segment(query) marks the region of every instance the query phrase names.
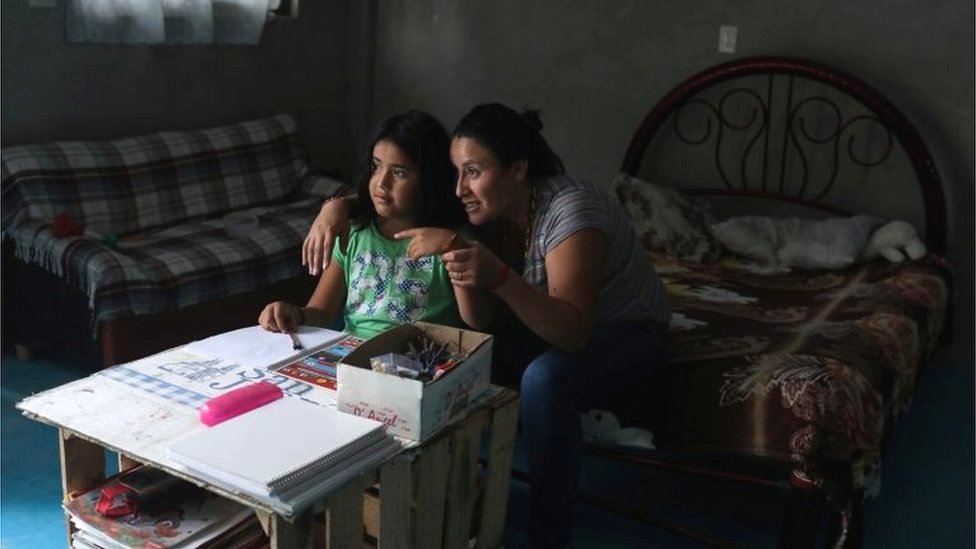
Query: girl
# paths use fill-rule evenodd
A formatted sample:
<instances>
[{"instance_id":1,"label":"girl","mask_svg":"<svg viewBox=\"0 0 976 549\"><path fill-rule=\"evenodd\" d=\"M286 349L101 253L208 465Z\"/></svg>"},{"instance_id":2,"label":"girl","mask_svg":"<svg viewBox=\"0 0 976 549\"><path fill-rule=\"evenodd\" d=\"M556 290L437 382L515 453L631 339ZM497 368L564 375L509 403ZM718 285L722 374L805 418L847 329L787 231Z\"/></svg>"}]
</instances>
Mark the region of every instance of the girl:
<instances>
[{"instance_id":1,"label":"girl","mask_svg":"<svg viewBox=\"0 0 976 549\"><path fill-rule=\"evenodd\" d=\"M461 324L458 307L463 307L465 316L478 318L481 298L476 291L453 287L438 253L449 250L464 219L464 212L453 194L454 170L449 158L449 137L441 124L428 113L412 110L385 120L374 134L363 174L358 185L358 211L344 246L335 246L333 259L320 277L317 287L304 308L281 300L267 305L259 316L259 324L267 330L289 332L302 324L328 326L342 309L346 332L367 339L398 324L419 320L456 326ZM395 233L418 226L443 228L414 244L425 256L412 259L406 255L409 242L394 240Z\"/></svg>"}]
</instances>

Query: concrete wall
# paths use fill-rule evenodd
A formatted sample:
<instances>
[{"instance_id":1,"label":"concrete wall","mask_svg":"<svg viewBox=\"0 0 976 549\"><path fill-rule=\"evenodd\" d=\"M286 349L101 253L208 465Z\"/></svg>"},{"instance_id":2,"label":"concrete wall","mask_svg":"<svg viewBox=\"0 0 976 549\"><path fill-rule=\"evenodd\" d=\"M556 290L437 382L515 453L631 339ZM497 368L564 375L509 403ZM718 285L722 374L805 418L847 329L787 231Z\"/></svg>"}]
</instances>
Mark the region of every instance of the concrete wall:
<instances>
[{"instance_id":1,"label":"concrete wall","mask_svg":"<svg viewBox=\"0 0 976 549\"><path fill-rule=\"evenodd\" d=\"M117 46L69 44L65 42L64 0L55 8L27 8L28 0L3 1L0 53L2 64L2 142L4 146L53 140L119 137L160 130L202 127L284 112L294 114L314 159L324 165L343 167L349 152L346 110L349 4L339 0L303 1L298 19L278 19L269 23L259 46Z\"/></svg>"},{"instance_id":2,"label":"concrete wall","mask_svg":"<svg viewBox=\"0 0 976 549\"><path fill-rule=\"evenodd\" d=\"M861 3L833 0L816 2L757 0L688 2L509 0L303 0L299 19L272 21L258 47L130 47L70 45L64 42L63 1L54 9L29 9L26 0L4 1L0 32L0 93L2 97L2 145L61 139L106 138L158 130L198 127L280 112L293 112L316 161L352 175L369 127L387 114L410 107L430 110L449 127L473 104L490 100L543 109L547 137L575 174L605 182L618 170L626 145L641 115L670 87L696 71L733 57L715 52L719 25L739 26L738 56L769 54L809 57L853 73L880 89L914 122L931 148L943 177L950 210L950 258L958 268L958 348L971 360L974 292L974 55L973 2L964 0L935 3L912 0Z\"/></svg>"},{"instance_id":3,"label":"concrete wall","mask_svg":"<svg viewBox=\"0 0 976 549\"><path fill-rule=\"evenodd\" d=\"M627 144L643 113L674 84L704 68L733 58L716 52L719 25L739 26L738 55L781 55L811 58L855 74L881 91L913 121L931 148L942 175L949 205L949 256L958 268L957 352L969 360L973 359L974 111L974 5L970 0L950 0L938 3L910 0L862 3L833 0L810 2L795 0L707 0L703 3L614 0L602 2L493 0L385 0L377 3L371 114L372 121L409 106L429 110L450 127L471 105L488 100L543 109L546 136L574 174L606 182L618 170Z\"/></svg>"}]
</instances>

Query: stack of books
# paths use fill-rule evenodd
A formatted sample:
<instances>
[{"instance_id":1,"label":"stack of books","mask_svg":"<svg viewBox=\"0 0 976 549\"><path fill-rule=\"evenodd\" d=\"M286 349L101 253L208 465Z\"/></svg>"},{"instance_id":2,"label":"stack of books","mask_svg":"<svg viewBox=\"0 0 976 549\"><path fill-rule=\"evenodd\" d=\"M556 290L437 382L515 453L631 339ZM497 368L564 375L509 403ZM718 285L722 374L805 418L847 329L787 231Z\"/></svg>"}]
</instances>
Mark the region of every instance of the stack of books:
<instances>
[{"instance_id":1,"label":"stack of books","mask_svg":"<svg viewBox=\"0 0 976 549\"><path fill-rule=\"evenodd\" d=\"M65 503L64 508L76 530L71 537L70 546L77 549L181 548L186 549L257 549L269 546L269 541L252 510L242 505L148 467L140 466L110 478L103 484Z\"/></svg>"},{"instance_id":2,"label":"stack of books","mask_svg":"<svg viewBox=\"0 0 976 549\"><path fill-rule=\"evenodd\" d=\"M401 444L387 432L383 423L346 413L292 396L287 396L224 422L197 432L170 445L168 457L194 476L232 492L245 495L265 503L286 516L294 514L368 468L383 461L401 449Z\"/></svg>"}]
</instances>

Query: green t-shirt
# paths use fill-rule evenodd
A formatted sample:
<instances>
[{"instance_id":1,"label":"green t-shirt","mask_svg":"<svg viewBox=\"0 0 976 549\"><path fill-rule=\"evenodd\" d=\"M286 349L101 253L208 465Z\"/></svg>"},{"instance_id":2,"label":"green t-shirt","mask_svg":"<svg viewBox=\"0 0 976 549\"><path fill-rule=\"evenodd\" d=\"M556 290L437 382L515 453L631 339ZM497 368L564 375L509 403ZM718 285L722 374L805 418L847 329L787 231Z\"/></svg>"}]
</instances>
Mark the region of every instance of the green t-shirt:
<instances>
[{"instance_id":1,"label":"green t-shirt","mask_svg":"<svg viewBox=\"0 0 976 549\"><path fill-rule=\"evenodd\" d=\"M344 254L339 245L334 248L334 258L343 269L347 295L344 311L345 331L365 339L372 337L396 325L419 320L459 327L461 322L452 285L439 255L412 260L407 255L408 240L391 240L382 235L374 224L362 228L351 228L347 248Z\"/></svg>"}]
</instances>

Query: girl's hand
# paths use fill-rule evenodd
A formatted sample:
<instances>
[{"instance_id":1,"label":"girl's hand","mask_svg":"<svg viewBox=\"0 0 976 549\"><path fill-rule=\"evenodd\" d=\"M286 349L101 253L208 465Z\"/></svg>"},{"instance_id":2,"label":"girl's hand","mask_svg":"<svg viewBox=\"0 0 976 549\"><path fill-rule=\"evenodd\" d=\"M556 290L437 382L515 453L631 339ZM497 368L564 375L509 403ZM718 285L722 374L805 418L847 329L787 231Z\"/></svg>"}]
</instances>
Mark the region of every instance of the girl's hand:
<instances>
[{"instance_id":1,"label":"girl's hand","mask_svg":"<svg viewBox=\"0 0 976 549\"><path fill-rule=\"evenodd\" d=\"M413 259L440 254L450 250L459 248L468 245L455 231L438 228L415 228L402 231L394 235L397 240L410 239L407 250L408 256Z\"/></svg>"},{"instance_id":2,"label":"girl's hand","mask_svg":"<svg viewBox=\"0 0 976 549\"><path fill-rule=\"evenodd\" d=\"M508 271L509 267L484 245L478 242L470 242L466 248L450 251L440 255L454 286L466 288L477 288L494 290L503 282Z\"/></svg>"},{"instance_id":3,"label":"girl's hand","mask_svg":"<svg viewBox=\"0 0 976 549\"><path fill-rule=\"evenodd\" d=\"M303 314L298 306L282 301L277 301L265 306L264 310L260 313L258 321L259 325L266 330L274 332L294 332L301 323L303 319Z\"/></svg>"},{"instance_id":4,"label":"girl's hand","mask_svg":"<svg viewBox=\"0 0 976 549\"><path fill-rule=\"evenodd\" d=\"M344 199L331 199L323 203L319 213L311 226L302 246L302 266L308 266L309 275L317 275L328 267L332 256L333 247L338 236L346 234L349 228L349 206Z\"/></svg>"}]
</instances>

